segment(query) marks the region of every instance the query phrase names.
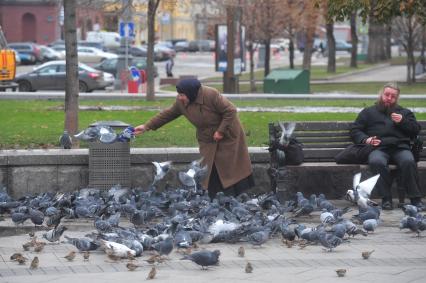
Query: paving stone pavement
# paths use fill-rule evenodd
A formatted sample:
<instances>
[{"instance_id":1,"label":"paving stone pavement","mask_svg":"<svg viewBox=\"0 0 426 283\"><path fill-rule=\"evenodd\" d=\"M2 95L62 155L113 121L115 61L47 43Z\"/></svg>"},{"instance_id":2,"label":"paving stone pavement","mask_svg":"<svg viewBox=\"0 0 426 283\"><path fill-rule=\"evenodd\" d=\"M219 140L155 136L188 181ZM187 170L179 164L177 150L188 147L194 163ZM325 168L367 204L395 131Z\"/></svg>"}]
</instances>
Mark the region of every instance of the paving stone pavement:
<instances>
[{"instance_id":1,"label":"paving stone pavement","mask_svg":"<svg viewBox=\"0 0 426 283\"><path fill-rule=\"evenodd\" d=\"M297 245L289 248L278 238L272 239L260 248L252 247L249 243L226 244L211 244L199 246L210 250L219 249L221 253L219 265L203 270L191 262L179 260L183 256L174 250L166 262L156 265L157 271L155 282L243 282L392 282L426 282L426 237L418 238L412 233L405 230L399 231L398 224L403 212L395 209L394 211L383 211L381 217L383 221L376 231L366 237L358 236L341 245L332 252L325 252L321 246L308 246L302 249ZM70 251L75 249L72 245L64 243L46 245L42 252L36 253L32 250L24 252L21 245L30 239L27 233L19 235L0 237L0 282L32 282L93 282L139 282L145 280L152 266L145 261L150 254L146 251L143 256L134 260L140 267L131 273L126 267L127 260L113 262L106 257L103 251L96 251L91 253L89 261L84 261L81 254L77 254L75 261L69 262L63 257ZM64 233L72 237L84 235L94 229L89 221L69 221L63 224L70 228ZM30 261L37 255L40 260L39 268L34 270L29 268L29 263L21 265L9 259L14 252L22 252ZM318 225L318 212L312 217L298 218L299 222ZM361 251L375 250L368 261L361 258ZM0 223L0 229L15 229L12 224L4 221ZM335 270L341 268L348 270L345 277L337 277ZM245 258L236 256L239 246L245 246ZM244 269L247 262L251 263L254 269L252 273L245 273ZM41 239L42 231L37 231L36 235Z\"/></svg>"}]
</instances>

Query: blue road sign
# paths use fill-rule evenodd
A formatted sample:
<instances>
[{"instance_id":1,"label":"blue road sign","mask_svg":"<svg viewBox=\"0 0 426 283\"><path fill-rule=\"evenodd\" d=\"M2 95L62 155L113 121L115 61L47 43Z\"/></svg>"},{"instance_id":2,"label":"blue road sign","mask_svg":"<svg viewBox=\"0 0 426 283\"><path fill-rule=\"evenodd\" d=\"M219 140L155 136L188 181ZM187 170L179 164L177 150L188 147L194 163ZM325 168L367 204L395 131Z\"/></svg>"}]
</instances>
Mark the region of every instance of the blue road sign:
<instances>
[{"instance_id":1,"label":"blue road sign","mask_svg":"<svg viewBox=\"0 0 426 283\"><path fill-rule=\"evenodd\" d=\"M120 30L119 28L120 36L123 37L134 37L134 23L132 22L120 22Z\"/></svg>"}]
</instances>

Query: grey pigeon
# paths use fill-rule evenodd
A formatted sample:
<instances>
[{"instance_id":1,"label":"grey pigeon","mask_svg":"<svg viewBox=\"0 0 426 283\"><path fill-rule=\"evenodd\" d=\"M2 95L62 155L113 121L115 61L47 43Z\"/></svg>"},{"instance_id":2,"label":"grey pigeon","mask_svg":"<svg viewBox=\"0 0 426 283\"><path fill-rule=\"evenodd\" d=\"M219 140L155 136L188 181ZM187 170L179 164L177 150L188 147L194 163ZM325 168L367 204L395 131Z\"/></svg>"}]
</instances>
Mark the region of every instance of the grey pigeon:
<instances>
[{"instance_id":1,"label":"grey pigeon","mask_svg":"<svg viewBox=\"0 0 426 283\"><path fill-rule=\"evenodd\" d=\"M59 141L60 147L64 149L71 149L72 147L72 140L70 136L69 135L67 130L64 130L63 134L60 136Z\"/></svg>"},{"instance_id":2,"label":"grey pigeon","mask_svg":"<svg viewBox=\"0 0 426 283\"><path fill-rule=\"evenodd\" d=\"M218 250L211 251L205 250L201 250L203 251L196 252L186 256L180 260L190 260L199 265L204 269L209 266L216 265L217 265L219 261L220 251Z\"/></svg>"},{"instance_id":3,"label":"grey pigeon","mask_svg":"<svg viewBox=\"0 0 426 283\"><path fill-rule=\"evenodd\" d=\"M43 233L43 238L49 241L50 242L57 242L59 241L61 236L65 230L67 230L66 226L60 225L59 226L53 229L52 229L45 233Z\"/></svg>"},{"instance_id":4,"label":"grey pigeon","mask_svg":"<svg viewBox=\"0 0 426 283\"><path fill-rule=\"evenodd\" d=\"M64 237L67 239L68 243L72 244L73 245L80 251L87 251L96 250L100 245L96 243L91 239L87 238L72 238L68 237L65 235Z\"/></svg>"},{"instance_id":5,"label":"grey pigeon","mask_svg":"<svg viewBox=\"0 0 426 283\"><path fill-rule=\"evenodd\" d=\"M419 211L418 210L417 206L407 204L403 206L401 207L403 208L401 208L405 214L405 215L413 217L416 217Z\"/></svg>"},{"instance_id":6,"label":"grey pigeon","mask_svg":"<svg viewBox=\"0 0 426 283\"><path fill-rule=\"evenodd\" d=\"M160 255L169 255L173 249L173 238L171 237L167 237L166 239L153 245L152 246L153 249L157 251Z\"/></svg>"},{"instance_id":7,"label":"grey pigeon","mask_svg":"<svg viewBox=\"0 0 426 283\"><path fill-rule=\"evenodd\" d=\"M271 232L270 229L265 229L267 230L264 230L252 233L253 234L248 235L248 240L252 245L256 246L260 246L265 243L269 239L270 233Z\"/></svg>"},{"instance_id":8,"label":"grey pigeon","mask_svg":"<svg viewBox=\"0 0 426 283\"><path fill-rule=\"evenodd\" d=\"M117 138L117 134L115 132L111 127L107 126L101 126L99 129L99 140L101 143L110 144L115 142Z\"/></svg>"},{"instance_id":9,"label":"grey pigeon","mask_svg":"<svg viewBox=\"0 0 426 283\"><path fill-rule=\"evenodd\" d=\"M374 232L378 225L378 220L376 219L368 219L363 222L363 228L368 232Z\"/></svg>"},{"instance_id":10,"label":"grey pigeon","mask_svg":"<svg viewBox=\"0 0 426 283\"><path fill-rule=\"evenodd\" d=\"M99 129L101 128L97 127L90 127L73 136L76 138L76 139L84 141L95 141L100 136Z\"/></svg>"},{"instance_id":11,"label":"grey pigeon","mask_svg":"<svg viewBox=\"0 0 426 283\"><path fill-rule=\"evenodd\" d=\"M342 239L338 237L334 234L325 232L320 232L319 235L319 241L321 245L331 252L332 250L333 249L340 245L343 241Z\"/></svg>"},{"instance_id":12,"label":"grey pigeon","mask_svg":"<svg viewBox=\"0 0 426 283\"><path fill-rule=\"evenodd\" d=\"M420 233L426 229L426 218L423 218L423 216L419 216L419 215L416 217L408 217L407 220L407 226L411 231L416 232L418 237L420 237Z\"/></svg>"}]
</instances>

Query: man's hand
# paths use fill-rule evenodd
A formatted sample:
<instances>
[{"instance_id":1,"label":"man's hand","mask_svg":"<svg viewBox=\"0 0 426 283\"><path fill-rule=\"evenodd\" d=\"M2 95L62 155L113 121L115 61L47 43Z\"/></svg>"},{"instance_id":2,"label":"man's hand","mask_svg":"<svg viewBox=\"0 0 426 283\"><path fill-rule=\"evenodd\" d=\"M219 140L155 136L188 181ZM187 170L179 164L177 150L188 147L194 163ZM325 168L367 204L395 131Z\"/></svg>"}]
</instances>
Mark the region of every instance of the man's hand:
<instances>
[{"instance_id":1,"label":"man's hand","mask_svg":"<svg viewBox=\"0 0 426 283\"><path fill-rule=\"evenodd\" d=\"M135 128L134 134L137 135L138 135L142 134L148 130L146 126L143 124L141 125L140 125L136 127Z\"/></svg>"},{"instance_id":2,"label":"man's hand","mask_svg":"<svg viewBox=\"0 0 426 283\"><path fill-rule=\"evenodd\" d=\"M375 146L379 146L381 142L381 140L376 137L378 136L372 136L374 137L370 137L366 139L365 143L368 144Z\"/></svg>"},{"instance_id":3,"label":"man's hand","mask_svg":"<svg viewBox=\"0 0 426 283\"><path fill-rule=\"evenodd\" d=\"M223 139L223 134L221 132L217 131L216 130L213 136L214 141L218 142Z\"/></svg>"},{"instance_id":4,"label":"man's hand","mask_svg":"<svg viewBox=\"0 0 426 283\"><path fill-rule=\"evenodd\" d=\"M401 114L395 113L391 113L391 117L392 121L396 123L400 123L403 117Z\"/></svg>"}]
</instances>

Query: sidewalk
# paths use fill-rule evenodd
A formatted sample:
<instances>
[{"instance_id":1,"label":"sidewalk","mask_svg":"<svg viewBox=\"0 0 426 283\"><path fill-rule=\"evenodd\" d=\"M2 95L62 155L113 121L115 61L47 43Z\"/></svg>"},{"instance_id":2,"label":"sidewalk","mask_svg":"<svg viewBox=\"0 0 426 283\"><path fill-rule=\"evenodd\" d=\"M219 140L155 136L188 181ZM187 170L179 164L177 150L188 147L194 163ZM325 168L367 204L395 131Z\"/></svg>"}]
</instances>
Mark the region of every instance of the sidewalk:
<instances>
[{"instance_id":1,"label":"sidewalk","mask_svg":"<svg viewBox=\"0 0 426 283\"><path fill-rule=\"evenodd\" d=\"M320 245L311 246L301 249L297 245L289 248L281 242L280 237L270 240L263 247L255 248L248 243L226 244L210 244L199 247L211 250L217 249L221 251L220 264L205 271L191 262L179 260L183 256L174 250L170 256L170 260L156 266L157 270L156 282L250 282L387 282L423 282L426 275L426 237L417 238L413 233L398 229L399 221L403 215L401 210L382 211L382 223L375 232L366 237L358 236L336 248L333 252L325 252ZM27 234L2 238L0 244L0 282L76 282L131 282L143 282L152 266L144 261L149 257L149 251L135 261L142 266L132 273L126 269L127 260L111 262L102 251L92 252L89 261L85 262L79 253L71 263L63 257L75 247L65 243L47 245L41 253L24 252L20 246L30 238ZM93 230L92 221L80 221L62 223L70 229L63 234L70 236L81 236ZM10 260L10 255L15 252L22 252L31 260L35 255L40 258L40 267L35 270L29 269L29 263L22 266ZM308 223L307 226L316 226L319 221L319 212L315 212L312 217L298 217L299 223ZM361 258L361 251L376 250L367 261ZM335 269L345 268L348 272L344 278L338 278ZM245 258L236 256L239 246L245 246ZM254 268L253 273L245 273L244 269L248 260ZM10 221L0 222L0 229L7 227L14 229ZM341 206L349 204L343 201L335 201ZM36 235L41 238L42 232L38 231Z\"/></svg>"}]
</instances>

